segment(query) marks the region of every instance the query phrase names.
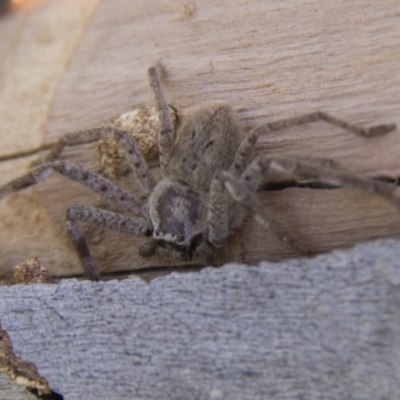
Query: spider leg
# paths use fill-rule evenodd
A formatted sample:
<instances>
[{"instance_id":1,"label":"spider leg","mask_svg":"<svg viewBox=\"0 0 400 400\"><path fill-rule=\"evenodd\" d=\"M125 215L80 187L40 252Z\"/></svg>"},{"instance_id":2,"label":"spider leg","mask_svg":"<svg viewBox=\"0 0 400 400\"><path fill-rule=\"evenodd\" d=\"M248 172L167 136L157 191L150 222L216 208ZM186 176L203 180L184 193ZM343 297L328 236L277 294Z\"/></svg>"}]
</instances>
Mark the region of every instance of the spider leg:
<instances>
[{"instance_id":1,"label":"spider leg","mask_svg":"<svg viewBox=\"0 0 400 400\"><path fill-rule=\"evenodd\" d=\"M237 152L234 160L229 170L233 174L236 176L240 176L244 171L248 164L252 153L254 148L257 141L258 135L257 131L253 130L248 133L241 143Z\"/></svg>"},{"instance_id":2,"label":"spider leg","mask_svg":"<svg viewBox=\"0 0 400 400\"><path fill-rule=\"evenodd\" d=\"M144 191L148 193L155 186L156 182L153 175L148 167L144 158L140 151L137 147L133 138L126 132L111 125L106 125L104 126L77 132L69 133L60 138L55 144L47 155L39 162L35 164L38 165L57 160L66 146L74 146L91 143L99 140L102 138L114 138L117 142L124 152L127 160L138 179Z\"/></svg>"},{"instance_id":3,"label":"spider leg","mask_svg":"<svg viewBox=\"0 0 400 400\"><path fill-rule=\"evenodd\" d=\"M57 160L60 156L66 146L70 147L75 146L91 143L99 140L102 136L104 132L104 127L99 127L65 134L57 141L43 159L33 164L36 165L51 162Z\"/></svg>"},{"instance_id":4,"label":"spider leg","mask_svg":"<svg viewBox=\"0 0 400 400\"><path fill-rule=\"evenodd\" d=\"M159 135L159 159L162 172L164 176L167 176L166 166L173 143L174 139L174 133L173 126L170 115L169 108L162 85L162 67L159 63L156 67L149 68L148 72L150 84L155 96L159 117L161 127Z\"/></svg>"},{"instance_id":5,"label":"spider leg","mask_svg":"<svg viewBox=\"0 0 400 400\"><path fill-rule=\"evenodd\" d=\"M222 247L228 235L228 204L223 183L218 177L214 177L210 186L210 194L207 219L208 225L208 241L216 247Z\"/></svg>"},{"instance_id":6,"label":"spider leg","mask_svg":"<svg viewBox=\"0 0 400 400\"><path fill-rule=\"evenodd\" d=\"M89 280L96 281L100 281L98 270L94 261L90 253L86 240L85 240L77 223L73 221L67 220L66 224L68 235L80 260L86 274Z\"/></svg>"},{"instance_id":7,"label":"spider leg","mask_svg":"<svg viewBox=\"0 0 400 400\"><path fill-rule=\"evenodd\" d=\"M200 255L201 258L206 261L209 265L213 265L215 262L214 256L209 244L206 243L202 241L197 244L195 248L195 252Z\"/></svg>"},{"instance_id":8,"label":"spider leg","mask_svg":"<svg viewBox=\"0 0 400 400\"><path fill-rule=\"evenodd\" d=\"M393 193L395 187L387 183L362 177L344 170L333 168L323 168L300 161L292 157L276 157L262 156L252 162L242 175L242 180L249 191L252 192L256 191L262 179L263 174L268 170L272 170L286 173L292 176L296 179L305 179L332 185L353 187L361 190L379 195L392 204L400 211L400 200Z\"/></svg>"},{"instance_id":9,"label":"spider leg","mask_svg":"<svg viewBox=\"0 0 400 400\"><path fill-rule=\"evenodd\" d=\"M332 116L324 112L318 111L298 117L284 119L270 123L262 124L253 129L252 132L259 134L260 133L267 133L271 131L275 131L285 129L291 127L320 121L324 121L332 125L340 127L348 131L367 137L376 136L388 133L396 129L396 124L386 124L369 127L365 127L358 125L349 123L341 119Z\"/></svg>"},{"instance_id":10,"label":"spider leg","mask_svg":"<svg viewBox=\"0 0 400 400\"><path fill-rule=\"evenodd\" d=\"M148 193L153 189L156 184L156 181L143 156L140 151L136 145L134 140L131 135L124 131L111 126L110 126L106 128L107 130L107 135L113 137L124 152L126 159L128 162L139 181L141 185L143 190Z\"/></svg>"},{"instance_id":11,"label":"spider leg","mask_svg":"<svg viewBox=\"0 0 400 400\"><path fill-rule=\"evenodd\" d=\"M99 194L105 199L118 207L123 211L130 212L137 216L144 216L142 209L142 202L132 195L108 180L95 173L88 171L77 165L68 162L60 161L56 161L51 163L43 164L33 168L27 173L13 180L0 188L0 199L7 195L33 185L43 180L54 170L74 181L75 181L87 187L93 191Z\"/></svg>"},{"instance_id":12,"label":"spider leg","mask_svg":"<svg viewBox=\"0 0 400 400\"><path fill-rule=\"evenodd\" d=\"M264 207L255 196L254 192L248 188L243 180L238 178L230 172L223 171L214 178L211 191L214 188L218 190L214 198L210 198L209 221L209 241L216 246L222 245L228 234L227 223L223 223L220 227L218 221L218 213L223 212L226 216L227 210L222 207L215 207L216 204L221 205L226 203L226 199L220 203L221 198L226 196L222 189L226 190L235 202L241 203L250 209L254 213L255 217L259 223L272 232L281 240L295 248L303 254L310 254L309 250L295 240L287 231L284 226L275 219ZM214 182L218 181L218 185ZM222 220L225 222L223 216Z\"/></svg>"},{"instance_id":13,"label":"spider leg","mask_svg":"<svg viewBox=\"0 0 400 400\"><path fill-rule=\"evenodd\" d=\"M358 125L349 123L341 119L332 116L324 112L319 111L316 112L297 117L280 120L270 123L261 124L250 131L243 140L240 146L233 162L229 170L232 173L237 176L240 176L244 171L247 166L256 143L259 134L274 131L282 130L291 127L315 122L324 121L332 125L337 126L354 133L367 137L377 136L388 133L396 129L396 124L386 124L369 127L365 127Z\"/></svg>"},{"instance_id":14,"label":"spider leg","mask_svg":"<svg viewBox=\"0 0 400 400\"><path fill-rule=\"evenodd\" d=\"M151 238L141 243L141 245L139 247L139 254L144 257L149 257L155 254L158 243L156 239L155 238Z\"/></svg>"},{"instance_id":15,"label":"spider leg","mask_svg":"<svg viewBox=\"0 0 400 400\"><path fill-rule=\"evenodd\" d=\"M99 277L97 269L86 242L77 223L78 221L82 221L98 225L107 229L118 231L136 236L143 234L148 228L148 224L142 219L136 219L131 217L127 217L120 214L96 208L77 205L68 208L66 212L66 223L68 234L89 279L94 281L98 281Z\"/></svg>"}]
</instances>

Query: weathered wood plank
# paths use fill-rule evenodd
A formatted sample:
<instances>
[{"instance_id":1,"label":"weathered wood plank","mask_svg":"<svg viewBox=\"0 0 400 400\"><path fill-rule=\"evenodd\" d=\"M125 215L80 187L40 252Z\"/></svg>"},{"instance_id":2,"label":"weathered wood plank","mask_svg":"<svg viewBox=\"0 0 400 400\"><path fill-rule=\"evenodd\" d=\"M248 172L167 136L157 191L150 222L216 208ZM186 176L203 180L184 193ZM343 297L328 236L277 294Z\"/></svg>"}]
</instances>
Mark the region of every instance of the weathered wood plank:
<instances>
[{"instance_id":1,"label":"weathered wood plank","mask_svg":"<svg viewBox=\"0 0 400 400\"><path fill-rule=\"evenodd\" d=\"M27 361L35 363L40 374L47 379L52 390L63 395L65 400L78 399L226 399L239 400L316 398L374 400L379 398L396 399L400 390L400 354L399 270L400 242L391 240L361 245L348 251L339 251L309 260L293 260L275 264L263 263L257 267L229 265L219 269L206 268L198 273L174 274L156 279L147 284L138 278L97 283L64 279L58 284L0 287L0 323L12 340L15 354Z\"/></svg>"},{"instance_id":2,"label":"weathered wood plank","mask_svg":"<svg viewBox=\"0 0 400 400\"><path fill-rule=\"evenodd\" d=\"M339 1L307 2L301 1L244 3L205 0L195 4L193 13L184 12L180 3L165 1L132 2L125 0L91 2L93 16L88 20L90 11L77 21L79 34L70 36L68 55L50 57L56 65L53 72L34 69L36 79L51 80L52 91L33 91L43 113L27 105L17 109L25 123L9 122L9 115L15 115L15 107L7 108L6 122L0 121L4 132L18 131L18 145L3 148L9 151L26 150L33 147L33 141L21 139L22 131L42 138L42 143L48 144L67 132L97 125L127 110L153 102L145 70L159 58L164 64L168 74L166 85L170 101L184 114L207 102L229 102L237 109L245 127L321 109L356 123L370 124L395 122L400 126L400 77L395 72L400 62L397 39L400 32L396 4L373 2L364 5L362 14L358 4L344 4ZM400 232L397 216L380 200L347 190L318 193L297 189L264 196L266 205L278 201L295 209L280 213L280 206L271 206L299 239L309 243L313 250L324 251L377 237L399 236ZM352 171L373 176L397 177L400 173L398 130L384 137L369 139L360 138L338 129L319 123L262 137L260 148L271 153L333 158ZM14 257L6 257L1 268L7 272L14 264L37 255L53 275L75 274L81 270L63 231L63 208L72 203L92 204L96 199L91 194L60 177L55 176L36 189L46 210L41 220L50 220L51 246L35 233L35 227L14 213L14 236L24 238L19 244L10 243L8 226L1 225L0 238L6 253L12 248ZM91 246L102 270L123 270L170 264L167 260L144 260L137 255L138 240L87 228ZM273 239L269 245L264 243L265 232L251 223L252 234L236 238L221 257L221 262L231 259L249 261L287 258L296 255ZM66 152L66 157L96 169L96 154L84 147ZM27 33L17 38L15 47L9 46L9 58L25 72L29 65L20 54ZM8 104L9 83L14 75L9 64L2 71L4 104ZM64 24L57 30L58 13L53 13L54 23L50 42L55 46L65 30ZM26 164L2 175L1 184L26 169ZM38 21L42 12L49 13L55 2L49 1L34 11ZM0 203L8 216L13 201ZM35 26L28 17L25 22L27 32ZM26 125L34 115L41 115L34 123ZM75 8L71 14L70 21L75 21ZM257 249L253 243L261 243Z\"/></svg>"},{"instance_id":3,"label":"weathered wood plank","mask_svg":"<svg viewBox=\"0 0 400 400\"><path fill-rule=\"evenodd\" d=\"M4 400L36 400L38 397L30 393L23 387L15 383L9 378L6 375L0 374L0 394Z\"/></svg>"}]
</instances>

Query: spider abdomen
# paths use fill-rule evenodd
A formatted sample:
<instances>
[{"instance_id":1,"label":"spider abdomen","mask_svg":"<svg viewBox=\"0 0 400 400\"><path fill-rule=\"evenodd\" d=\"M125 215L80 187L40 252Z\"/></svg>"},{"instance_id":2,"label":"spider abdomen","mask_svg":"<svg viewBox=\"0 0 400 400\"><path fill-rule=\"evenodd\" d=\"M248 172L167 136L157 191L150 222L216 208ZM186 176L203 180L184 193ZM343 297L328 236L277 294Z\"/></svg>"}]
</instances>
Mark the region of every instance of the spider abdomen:
<instances>
[{"instance_id":1,"label":"spider abdomen","mask_svg":"<svg viewBox=\"0 0 400 400\"><path fill-rule=\"evenodd\" d=\"M172 179L183 182L195 190L201 190L208 191L210 186L211 181L216 172L228 169L232 163L242 140L242 135L236 114L231 106L222 104L206 107L195 112L186 119L178 130L174 144L167 165L167 170Z\"/></svg>"}]
</instances>

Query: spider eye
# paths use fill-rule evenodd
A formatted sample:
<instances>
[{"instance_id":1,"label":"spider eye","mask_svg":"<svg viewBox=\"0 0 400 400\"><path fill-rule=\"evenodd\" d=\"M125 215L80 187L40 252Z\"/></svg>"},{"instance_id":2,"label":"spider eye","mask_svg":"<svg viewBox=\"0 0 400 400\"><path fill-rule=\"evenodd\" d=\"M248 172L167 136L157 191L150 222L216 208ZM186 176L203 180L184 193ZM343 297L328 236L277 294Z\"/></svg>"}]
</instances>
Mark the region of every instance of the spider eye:
<instances>
[{"instance_id":1,"label":"spider eye","mask_svg":"<svg viewBox=\"0 0 400 400\"><path fill-rule=\"evenodd\" d=\"M147 229L144 233L145 236L148 237L152 236L153 232L151 229Z\"/></svg>"},{"instance_id":2,"label":"spider eye","mask_svg":"<svg viewBox=\"0 0 400 400\"><path fill-rule=\"evenodd\" d=\"M154 232L155 237L156 236L159 236L160 233L159 230L156 229Z\"/></svg>"},{"instance_id":3,"label":"spider eye","mask_svg":"<svg viewBox=\"0 0 400 400\"><path fill-rule=\"evenodd\" d=\"M183 242L185 238L184 235L178 235L177 238L178 243L179 242Z\"/></svg>"}]
</instances>

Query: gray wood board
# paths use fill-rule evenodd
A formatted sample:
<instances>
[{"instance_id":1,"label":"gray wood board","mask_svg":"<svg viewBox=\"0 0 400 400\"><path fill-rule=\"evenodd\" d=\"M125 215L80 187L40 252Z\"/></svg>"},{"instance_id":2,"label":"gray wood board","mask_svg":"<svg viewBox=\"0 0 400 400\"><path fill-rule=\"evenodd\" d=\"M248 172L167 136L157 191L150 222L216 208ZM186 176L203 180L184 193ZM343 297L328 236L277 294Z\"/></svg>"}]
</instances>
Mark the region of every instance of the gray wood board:
<instances>
[{"instance_id":1,"label":"gray wood board","mask_svg":"<svg viewBox=\"0 0 400 400\"><path fill-rule=\"evenodd\" d=\"M397 399L400 392L400 241L388 240L359 245L347 251L338 251L311 259L299 259L276 264L264 262L258 266L228 265L218 269L208 268L196 273L174 274L154 279L148 284L136 277L97 283L72 279L53 284L0 287L0 324L10 335L16 355L36 364L40 373L48 380L51 388L67 399L241 399Z\"/></svg>"},{"instance_id":2,"label":"gray wood board","mask_svg":"<svg viewBox=\"0 0 400 400\"><path fill-rule=\"evenodd\" d=\"M0 373L0 400L36 400L37 398L36 396L27 391L24 387L19 385L14 382L7 376Z\"/></svg>"}]
</instances>

